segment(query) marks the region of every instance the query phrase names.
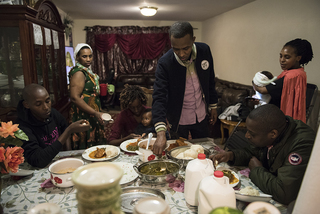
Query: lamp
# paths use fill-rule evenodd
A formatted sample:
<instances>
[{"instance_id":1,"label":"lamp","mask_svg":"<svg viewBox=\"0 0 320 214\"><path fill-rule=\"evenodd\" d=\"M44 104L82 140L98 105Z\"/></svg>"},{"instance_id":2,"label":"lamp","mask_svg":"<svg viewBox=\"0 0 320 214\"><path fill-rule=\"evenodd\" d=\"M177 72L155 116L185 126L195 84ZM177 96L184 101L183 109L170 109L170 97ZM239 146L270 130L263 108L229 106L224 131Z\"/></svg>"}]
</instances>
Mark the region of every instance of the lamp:
<instances>
[{"instance_id":1,"label":"lamp","mask_svg":"<svg viewBox=\"0 0 320 214\"><path fill-rule=\"evenodd\" d=\"M140 11L142 15L147 16L152 16L156 14L157 12L158 7L157 9L157 7L145 6L141 7L140 6Z\"/></svg>"}]
</instances>

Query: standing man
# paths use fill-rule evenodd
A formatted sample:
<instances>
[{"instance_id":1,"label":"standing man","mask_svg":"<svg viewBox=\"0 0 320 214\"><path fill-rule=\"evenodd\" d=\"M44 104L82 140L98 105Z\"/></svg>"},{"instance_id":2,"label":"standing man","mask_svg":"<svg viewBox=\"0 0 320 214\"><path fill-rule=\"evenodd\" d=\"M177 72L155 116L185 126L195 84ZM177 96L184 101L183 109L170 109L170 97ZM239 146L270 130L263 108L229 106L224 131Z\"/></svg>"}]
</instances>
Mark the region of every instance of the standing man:
<instances>
[{"instance_id":1,"label":"standing man","mask_svg":"<svg viewBox=\"0 0 320 214\"><path fill-rule=\"evenodd\" d=\"M193 28L189 22L176 22L170 27L169 34L172 47L159 61L155 75L156 79L154 86L153 101L152 110L153 120L157 134L157 139L153 148L154 153L160 155L164 149L166 144L166 119L171 126L171 131L175 133L179 136L187 139L190 131L192 138L199 138L208 137L209 133L208 122L213 125L217 119L217 112L216 110L218 98L215 89L215 77L213 65L213 60L209 46L203 43L197 43L193 34Z\"/></svg>"}]
</instances>

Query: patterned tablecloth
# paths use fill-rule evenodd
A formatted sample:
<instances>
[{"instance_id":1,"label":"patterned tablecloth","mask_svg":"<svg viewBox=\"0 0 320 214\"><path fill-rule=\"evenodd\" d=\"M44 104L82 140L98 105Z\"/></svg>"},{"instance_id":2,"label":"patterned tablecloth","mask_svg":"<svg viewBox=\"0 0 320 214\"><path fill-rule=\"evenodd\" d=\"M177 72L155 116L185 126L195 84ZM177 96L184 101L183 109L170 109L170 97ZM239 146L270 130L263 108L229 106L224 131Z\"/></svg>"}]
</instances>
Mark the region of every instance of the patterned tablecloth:
<instances>
[{"instance_id":1,"label":"patterned tablecloth","mask_svg":"<svg viewBox=\"0 0 320 214\"><path fill-rule=\"evenodd\" d=\"M50 177L50 174L47 167L42 169L35 169L29 165L24 163L19 167L26 169L34 169L33 175L26 176L16 181L11 175L6 175L2 177L2 190L0 203L1 203L5 213L17 213L21 214L26 213L32 208L38 204L43 203L54 203L59 205L63 213L77 213L76 189L72 187L68 188L59 188L55 187L47 188L41 188L40 184ZM167 185L169 184L155 185L149 185L151 184L141 182L139 178L128 184L122 186L122 187L133 186L139 186L158 189L164 193L167 202L171 208L171 214L190 214L197 213L197 207L192 207L186 204L183 193L179 192L176 192ZM119 162L136 163L140 161L138 155L131 155L121 151L121 155L111 161L114 162ZM213 153L215 145L213 139L209 138L194 140L196 144L200 144L207 148ZM81 158L82 151L70 151L60 152L55 159L69 156ZM253 186L258 189L247 177L242 175L238 172L241 183L241 189L248 185ZM286 207L271 200L270 203L274 204L282 213L286 213ZM237 201L237 208L242 210L246 207L247 203ZM84 160L86 164L91 163L92 162ZM241 168L233 168L233 170L237 171Z\"/></svg>"}]
</instances>

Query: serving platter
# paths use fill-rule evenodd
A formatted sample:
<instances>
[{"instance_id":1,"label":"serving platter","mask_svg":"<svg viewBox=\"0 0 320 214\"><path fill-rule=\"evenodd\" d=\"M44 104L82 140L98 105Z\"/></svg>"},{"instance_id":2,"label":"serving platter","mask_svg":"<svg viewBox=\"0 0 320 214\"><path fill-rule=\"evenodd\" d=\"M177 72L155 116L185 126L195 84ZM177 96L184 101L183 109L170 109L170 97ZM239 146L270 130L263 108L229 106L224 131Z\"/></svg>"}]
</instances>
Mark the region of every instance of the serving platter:
<instances>
[{"instance_id":1,"label":"serving platter","mask_svg":"<svg viewBox=\"0 0 320 214\"><path fill-rule=\"evenodd\" d=\"M125 162L112 162L117 165L121 168L123 169L124 173L120 181L120 185L127 184L133 181L139 176L136 172L133 167L133 164Z\"/></svg>"},{"instance_id":2,"label":"serving platter","mask_svg":"<svg viewBox=\"0 0 320 214\"><path fill-rule=\"evenodd\" d=\"M87 160L92 161L105 161L110 160L119 156L120 154L120 149L118 147L111 145L97 145L99 146L94 146L87 149L82 153L82 157ZM111 157L95 158L91 158L90 159L89 154L97 149L98 148L105 148L106 150L111 148L116 150L117 151L115 155Z\"/></svg>"},{"instance_id":3,"label":"serving platter","mask_svg":"<svg viewBox=\"0 0 320 214\"><path fill-rule=\"evenodd\" d=\"M242 195L239 191L235 191L236 199L241 200L239 201L250 202L260 201L269 202L272 198L272 196L267 194L262 193L261 192L259 196L254 196L243 194Z\"/></svg>"},{"instance_id":4,"label":"serving platter","mask_svg":"<svg viewBox=\"0 0 320 214\"><path fill-rule=\"evenodd\" d=\"M133 213L133 211L134 207L139 200L146 197L158 197L164 199L165 199L165 195L160 191L156 189L147 188L143 187L128 187L122 189L121 200L122 200L121 207L122 211L126 213Z\"/></svg>"}]
</instances>

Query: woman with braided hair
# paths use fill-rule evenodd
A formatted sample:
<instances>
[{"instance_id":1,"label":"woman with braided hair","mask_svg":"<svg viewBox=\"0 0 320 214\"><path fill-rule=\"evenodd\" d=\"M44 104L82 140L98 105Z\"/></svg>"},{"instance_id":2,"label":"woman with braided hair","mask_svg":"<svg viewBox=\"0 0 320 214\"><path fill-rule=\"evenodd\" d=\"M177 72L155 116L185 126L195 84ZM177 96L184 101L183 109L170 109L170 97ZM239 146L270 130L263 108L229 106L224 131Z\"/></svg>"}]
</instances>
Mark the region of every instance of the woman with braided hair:
<instances>
[{"instance_id":1,"label":"woman with braided hair","mask_svg":"<svg viewBox=\"0 0 320 214\"><path fill-rule=\"evenodd\" d=\"M142 120L142 116L146 109L147 98L145 93L141 87L134 85L130 85L126 84L120 95L120 98L119 98L122 111L120 113L116 119L112 127L111 134L108 140L109 144L118 146L124 141L130 139L142 137L140 135L134 134L134 131Z\"/></svg>"},{"instance_id":2,"label":"woman with braided hair","mask_svg":"<svg viewBox=\"0 0 320 214\"><path fill-rule=\"evenodd\" d=\"M308 64L312 60L313 56L312 46L308 41L303 39L297 38L297 39L287 42L283 47L280 53L280 64L283 71L277 78L274 82L276 84L270 84L264 87L260 87L254 84L254 89L262 94L271 94L271 99L269 103L278 106L284 113L286 115L293 117L293 118L301 121L306 122L306 96L307 80L306 73L304 70L304 65Z\"/></svg>"}]
</instances>

